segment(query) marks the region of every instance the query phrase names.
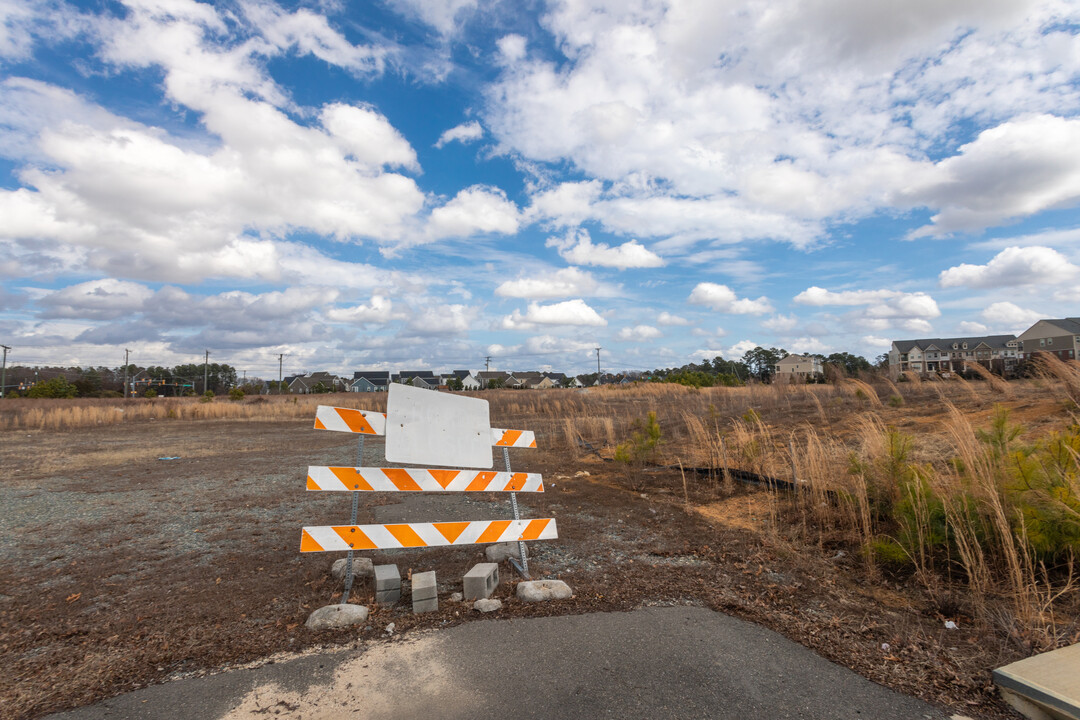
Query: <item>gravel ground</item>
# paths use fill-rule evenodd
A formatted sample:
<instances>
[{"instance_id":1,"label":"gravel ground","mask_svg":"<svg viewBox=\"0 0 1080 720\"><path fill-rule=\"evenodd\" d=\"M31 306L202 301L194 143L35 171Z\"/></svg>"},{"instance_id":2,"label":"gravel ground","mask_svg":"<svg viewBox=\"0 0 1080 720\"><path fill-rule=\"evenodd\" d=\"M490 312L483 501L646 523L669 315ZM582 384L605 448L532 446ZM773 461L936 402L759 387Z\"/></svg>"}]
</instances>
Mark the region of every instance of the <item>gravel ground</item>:
<instances>
[{"instance_id":1,"label":"gravel ground","mask_svg":"<svg viewBox=\"0 0 1080 720\"><path fill-rule=\"evenodd\" d=\"M356 441L346 434L313 432L307 422L200 421L102 427L33 434L14 445L5 439L3 480L0 484L0 581L0 703L5 716L27 718L86 704L137 687L259 660L277 652L376 637L390 620L402 631L455 625L477 616L458 603L442 602L438 612L413 616L406 600L395 607L373 607L369 626L344 632L311 633L302 624L311 610L341 597L328 569L337 555L298 553L300 525L348 521L348 496L305 491L303 477L307 464L352 464ZM559 518L560 540L530 546L533 576L563 578L576 590L574 601L554 608L517 602L508 565L497 595L504 603L500 618L629 609L652 605L703 605L762 623L873 680L976 717L1013 717L994 696L988 670L1020 654L967 624L946 638L936 611L914 586L868 587L854 563L831 560L834 549L786 547L745 528L712 524L684 506L679 471L650 473L634 492L599 459L562 457L553 452L514 451L514 468L543 472L550 489L542 495L520 496L523 516ZM460 497L409 494L410 498L371 496L361 503L360 522L502 518L510 514L507 497L494 494ZM484 555L481 547L370 553L375 562L395 561L404 572L436 569L441 594L458 590L461 575ZM734 498L714 497L693 486L691 504L738 502L743 508L756 491L738 490ZM352 601L372 605L372 588L355 587ZM381 456L379 443L368 441L369 454ZM591 477L573 477L583 467Z\"/></svg>"}]
</instances>

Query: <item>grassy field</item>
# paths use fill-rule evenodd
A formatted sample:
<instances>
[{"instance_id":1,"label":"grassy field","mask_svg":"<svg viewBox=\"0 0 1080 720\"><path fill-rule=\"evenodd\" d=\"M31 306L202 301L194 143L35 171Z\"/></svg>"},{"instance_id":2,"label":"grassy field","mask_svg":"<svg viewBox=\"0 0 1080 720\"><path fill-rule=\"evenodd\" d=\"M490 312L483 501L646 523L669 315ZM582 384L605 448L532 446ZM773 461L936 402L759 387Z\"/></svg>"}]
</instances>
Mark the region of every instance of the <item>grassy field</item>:
<instances>
[{"instance_id":1,"label":"grassy field","mask_svg":"<svg viewBox=\"0 0 1080 720\"><path fill-rule=\"evenodd\" d=\"M579 592L571 612L634 607L643 602L696 601L767 624L878 681L986 717L1000 717L987 672L1001 661L1080 640L1080 607L1072 564L1080 543L1080 367L1057 363L1036 379L893 383L873 377L827 385L695 389L654 384L572 390L484 392L494 425L537 431L539 449L522 459L556 485L542 500L560 521L560 541L537 549L537 568L568 578ZM0 431L5 439L2 497L9 529L2 571L17 579L0 599L0 653L15 671L0 683L0 698L14 698L28 716L86 702L190 668L205 668L325 640L303 634L302 619L329 590L320 558L298 558L295 534L300 521L340 511L333 499L304 496L300 474L305 463L339 462L356 443L347 434L310 432L316 404L385 410L385 394L224 399L10 400L0 403ZM86 545L74 551L49 531L69 506ZM475 560L473 552L453 549L424 561L455 571ZM187 593L184 603L161 603L159 577ZM965 642L941 643L943 619L960 622ZM266 547L257 564L244 554L252 541ZM460 622L454 607L449 607L435 622ZM407 615L392 615L401 628L420 622ZM381 499L362 510L378 519ZM508 601L507 613L536 612ZM159 618L160 628L145 630L146 618ZM157 461L159 456L184 456L175 463ZM141 532L153 541L131 545ZM54 685L50 671L70 682ZM883 641L895 649L883 658Z\"/></svg>"}]
</instances>

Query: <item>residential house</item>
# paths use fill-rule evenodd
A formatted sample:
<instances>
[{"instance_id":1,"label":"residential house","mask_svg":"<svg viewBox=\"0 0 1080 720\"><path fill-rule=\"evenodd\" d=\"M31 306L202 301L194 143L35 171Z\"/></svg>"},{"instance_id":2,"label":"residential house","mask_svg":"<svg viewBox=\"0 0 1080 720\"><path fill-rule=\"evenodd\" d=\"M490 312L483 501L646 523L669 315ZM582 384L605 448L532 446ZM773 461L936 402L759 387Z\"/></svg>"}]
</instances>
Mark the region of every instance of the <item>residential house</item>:
<instances>
[{"instance_id":1,"label":"residential house","mask_svg":"<svg viewBox=\"0 0 1080 720\"><path fill-rule=\"evenodd\" d=\"M505 386L510 376L504 371L479 371L476 376L483 389L489 388L492 382L500 383Z\"/></svg>"},{"instance_id":2,"label":"residential house","mask_svg":"<svg viewBox=\"0 0 1080 720\"><path fill-rule=\"evenodd\" d=\"M889 375L894 378L907 371L920 374L947 372L965 372L969 364L977 363L989 370L1004 375L1012 373L1020 359L1019 341L1012 335L893 341L889 356Z\"/></svg>"},{"instance_id":3,"label":"residential house","mask_svg":"<svg viewBox=\"0 0 1080 720\"><path fill-rule=\"evenodd\" d=\"M1052 353L1064 361L1080 359L1080 318L1041 319L1018 337L1021 348L1022 359L1029 360L1038 352Z\"/></svg>"},{"instance_id":4,"label":"residential house","mask_svg":"<svg viewBox=\"0 0 1080 720\"><path fill-rule=\"evenodd\" d=\"M386 391L390 382L390 373L387 371L354 371L353 379L349 386L348 392L382 392Z\"/></svg>"},{"instance_id":5,"label":"residential house","mask_svg":"<svg viewBox=\"0 0 1080 720\"><path fill-rule=\"evenodd\" d=\"M416 371L403 371L397 374L392 377L392 382L411 385L415 387L421 387L427 389L436 389L442 384L441 379L429 370L418 370Z\"/></svg>"},{"instance_id":6,"label":"residential house","mask_svg":"<svg viewBox=\"0 0 1080 720\"><path fill-rule=\"evenodd\" d=\"M546 372L543 374L552 381L554 387L580 387L580 384L576 378L571 377L569 378L565 373L557 372Z\"/></svg>"},{"instance_id":7,"label":"residential house","mask_svg":"<svg viewBox=\"0 0 1080 720\"><path fill-rule=\"evenodd\" d=\"M507 387L511 387L521 389L545 389L554 387L554 383L546 376L542 373L537 371L520 371L511 373L510 377L507 381Z\"/></svg>"},{"instance_id":8,"label":"residential house","mask_svg":"<svg viewBox=\"0 0 1080 720\"><path fill-rule=\"evenodd\" d=\"M774 366L774 382L803 382L810 378L816 377L824 372L820 358L810 356L796 355L792 354L782 359Z\"/></svg>"},{"instance_id":9,"label":"residential house","mask_svg":"<svg viewBox=\"0 0 1080 720\"><path fill-rule=\"evenodd\" d=\"M449 376L461 381L463 390L478 390L482 387L479 379L469 370L454 370Z\"/></svg>"},{"instance_id":10,"label":"residential house","mask_svg":"<svg viewBox=\"0 0 1080 720\"><path fill-rule=\"evenodd\" d=\"M326 371L317 371L306 375L294 376L287 386L290 393L303 394L312 393L321 388L328 392L336 392L345 388L345 383L339 378Z\"/></svg>"}]
</instances>

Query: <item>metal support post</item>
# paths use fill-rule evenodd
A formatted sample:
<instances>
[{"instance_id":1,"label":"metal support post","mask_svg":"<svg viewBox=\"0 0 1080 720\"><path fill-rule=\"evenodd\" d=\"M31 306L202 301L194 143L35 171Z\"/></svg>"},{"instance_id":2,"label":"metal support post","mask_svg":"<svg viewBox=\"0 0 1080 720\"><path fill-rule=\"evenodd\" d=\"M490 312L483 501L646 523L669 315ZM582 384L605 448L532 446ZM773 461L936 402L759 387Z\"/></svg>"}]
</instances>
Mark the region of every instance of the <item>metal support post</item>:
<instances>
[{"instance_id":1,"label":"metal support post","mask_svg":"<svg viewBox=\"0 0 1080 720\"><path fill-rule=\"evenodd\" d=\"M350 549L347 555L345 583L343 598L343 603L348 603L353 581L353 563L354 551ZM357 521L358 507L360 492L353 492L352 495L350 525L356 525ZM357 467L363 467L364 435L360 435L358 439L357 462Z\"/></svg>"},{"instance_id":2,"label":"metal support post","mask_svg":"<svg viewBox=\"0 0 1080 720\"><path fill-rule=\"evenodd\" d=\"M512 555L509 559L511 563L520 574L526 579L530 578L528 570L528 563L524 541L519 540L518 545L520 565L514 561ZM520 520L520 515L515 492L510 492L514 520ZM509 475L511 472L511 468L508 447L503 447L505 470Z\"/></svg>"}]
</instances>

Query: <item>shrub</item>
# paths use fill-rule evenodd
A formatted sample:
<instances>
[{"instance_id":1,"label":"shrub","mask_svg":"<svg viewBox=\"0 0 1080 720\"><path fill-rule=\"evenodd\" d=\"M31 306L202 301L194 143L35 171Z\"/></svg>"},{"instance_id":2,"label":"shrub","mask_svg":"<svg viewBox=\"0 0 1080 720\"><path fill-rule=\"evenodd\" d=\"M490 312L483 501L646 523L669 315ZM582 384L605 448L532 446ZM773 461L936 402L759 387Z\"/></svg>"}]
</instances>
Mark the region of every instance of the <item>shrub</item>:
<instances>
[{"instance_id":1,"label":"shrub","mask_svg":"<svg viewBox=\"0 0 1080 720\"><path fill-rule=\"evenodd\" d=\"M903 397L897 394L893 394L895 395L890 396L888 403L892 407L898 408L903 406L905 401L904 401Z\"/></svg>"},{"instance_id":2,"label":"shrub","mask_svg":"<svg viewBox=\"0 0 1080 720\"><path fill-rule=\"evenodd\" d=\"M616 461L629 465L639 465L654 457L661 438L661 432L655 411L650 411L644 423L638 418L633 423L634 430L630 440L617 446L614 457Z\"/></svg>"},{"instance_id":3,"label":"shrub","mask_svg":"<svg viewBox=\"0 0 1080 720\"><path fill-rule=\"evenodd\" d=\"M38 382L27 391L26 397L31 398L74 398L77 392L77 388L74 384L70 383L62 376L58 376L49 380Z\"/></svg>"},{"instance_id":4,"label":"shrub","mask_svg":"<svg viewBox=\"0 0 1080 720\"><path fill-rule=\"evenodd\" d=\"M229 399L232 401L241 401L244 399L245 395L244 391L238 387L230 390L229 395Z\"/></svg>"},{"instance_id":5,"label":"shrub","mask_svg":"<svg viewBox=\"0 0 1080 720\"><path fill-rule=\"evenodd\" d=\"M158 394L157 390L151 389L147 389L144 394L144 397L152 399L157 398Z\"/></svg>"},{"instance_id":6,"label":"shrub","mask_svg":"<svg viewBox=\"0 0 1080 720\"><path fill-rule=\"evenodd\" d=\"M200 402L204 403L208 403L212 402L215 396L214 392L211 390L206 390L200 399Z\"/></svg>"}]
</instances>

